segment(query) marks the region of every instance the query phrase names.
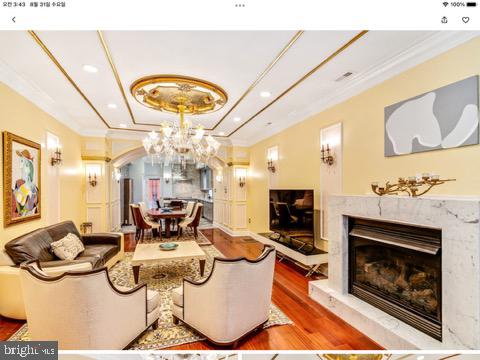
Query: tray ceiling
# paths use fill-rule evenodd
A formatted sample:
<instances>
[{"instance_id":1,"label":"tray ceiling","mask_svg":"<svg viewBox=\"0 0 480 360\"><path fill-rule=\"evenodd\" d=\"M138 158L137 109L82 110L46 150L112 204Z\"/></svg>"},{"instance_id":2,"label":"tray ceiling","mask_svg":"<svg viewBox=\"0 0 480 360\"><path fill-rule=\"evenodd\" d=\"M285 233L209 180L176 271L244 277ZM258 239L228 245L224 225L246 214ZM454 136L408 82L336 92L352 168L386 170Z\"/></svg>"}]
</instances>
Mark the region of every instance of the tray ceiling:
<instances>
[{"instance_id":1,"label":"tray ceiling","mask_svg":"<svg viewBox=\"0 0 480 360\"><path fill-rule=\"evenodd\" d=\"M394 31L195 31L1 31L0 36L0 79L64 123L84 135L144 136L144 132L157 129L161 122L178 120L177 116L144 107L137 102L130 93L130 85L140 77L156 74L178 74L203 79L219 85L228 92L228 101L222 109L213 113L188 117L194 125L201 124L211 133L220 137L228 136L234 143L249 145L304 119L308 116L361 91L439 53L479 35L474 32ZM86 64L98 70L90 73L84 70ZM340 81L335 81L348 71L353 74ZM261 92L268 92L270 96L262 97Z\"/></svg>"}]
</instances>

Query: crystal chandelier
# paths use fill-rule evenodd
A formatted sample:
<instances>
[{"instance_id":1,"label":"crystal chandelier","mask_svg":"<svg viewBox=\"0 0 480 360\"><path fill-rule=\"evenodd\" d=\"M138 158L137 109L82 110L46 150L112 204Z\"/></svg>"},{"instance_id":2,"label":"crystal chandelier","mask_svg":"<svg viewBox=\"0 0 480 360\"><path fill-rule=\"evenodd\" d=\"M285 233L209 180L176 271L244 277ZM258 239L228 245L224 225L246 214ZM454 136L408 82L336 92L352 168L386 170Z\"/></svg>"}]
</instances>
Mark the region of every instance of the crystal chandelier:
<instances>
[{"instance_id":1,"label":"crystal chandelier","mask_svg":"<svg viewBox=\"0 0 480 360\"><path fill-rule=\"evenodd\" d=\"M161 127L160 133L153 131L149 133L147 137L143 139L143 146L148 154L159 157L163 157L167 160L173 161L177 158L183 165L190 159L196 162L208 163L209 159L217 154L220 143L210 135L204 136L204 130L202 126L198 126L192 130L190 121L184 119L184 106L179 104L180 121L178 125L171 125L167 123L163 123Z\"/></svg>"},{"instance_id":2,"label":"crystal chandelier","mask_svg":"<svg viewBox=\"0 0 480 360\"><path fill-rule=\"evenodd\" d=\"M185 114L195 115L209 113L221 109L227 100L227 96L224 90L217 85L202 80L175 75L159 75L138 79L131 87L131 94L143 105L160 111L180 114L178 124L163 123L160 130L150 132L147 137L143 139L143 145L147 153L153 157L163 158L167 161L178 161L184 165L188 161L208 163L218 152L220 143L210 135L205 136L205 129L200 125L194 128L191 122L185 118Z\"/></svg>"}]
</instances>

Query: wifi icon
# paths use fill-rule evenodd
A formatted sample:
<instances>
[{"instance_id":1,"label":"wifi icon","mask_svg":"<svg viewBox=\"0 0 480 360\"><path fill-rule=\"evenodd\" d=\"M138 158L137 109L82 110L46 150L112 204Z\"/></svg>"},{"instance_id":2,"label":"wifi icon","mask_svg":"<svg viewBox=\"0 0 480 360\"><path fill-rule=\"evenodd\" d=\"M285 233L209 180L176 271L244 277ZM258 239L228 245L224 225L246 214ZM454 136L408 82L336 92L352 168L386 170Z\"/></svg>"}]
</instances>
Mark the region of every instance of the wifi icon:
<instances>
[{"instance_id":1,"label":"wifi icon","mask_svg":"<svg viewBox=\"0 0 480 360\"><path fill-rule=\"evenodd\" d=\"M443 2L444 7L446 7L450 4L448 2Z\"/></svg>"}]
</instances>

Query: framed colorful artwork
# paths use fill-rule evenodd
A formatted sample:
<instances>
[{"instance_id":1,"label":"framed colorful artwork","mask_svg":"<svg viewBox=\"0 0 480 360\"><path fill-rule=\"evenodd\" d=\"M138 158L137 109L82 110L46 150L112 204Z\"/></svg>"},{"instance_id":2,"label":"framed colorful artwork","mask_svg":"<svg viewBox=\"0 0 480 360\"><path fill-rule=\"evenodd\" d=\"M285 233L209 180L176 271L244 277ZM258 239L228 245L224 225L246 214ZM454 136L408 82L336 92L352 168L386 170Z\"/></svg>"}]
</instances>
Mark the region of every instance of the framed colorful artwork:
<instances>
[{"instance_id":1,"label":"framed colorful artwork","mask_svg":"<svg viewBox=\"0 0 480 360\"><path fill-rule=\"evenodd\" d=\"M21 137L5 131L3 134L3 174L4 226L8 226L16 223L33 220L41 217L41 148L39 144Z\"/></svg>"}]
</instances>

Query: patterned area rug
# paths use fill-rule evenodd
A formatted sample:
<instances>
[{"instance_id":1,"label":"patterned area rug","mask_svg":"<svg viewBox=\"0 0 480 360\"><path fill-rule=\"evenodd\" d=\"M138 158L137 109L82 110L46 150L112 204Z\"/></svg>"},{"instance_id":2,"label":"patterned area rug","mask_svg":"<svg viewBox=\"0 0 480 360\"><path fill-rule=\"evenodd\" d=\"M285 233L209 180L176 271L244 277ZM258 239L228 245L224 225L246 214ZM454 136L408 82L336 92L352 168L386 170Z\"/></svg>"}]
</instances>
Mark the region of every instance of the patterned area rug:
<instances>
[{"instance_id":1,"label":"patterned area rug","mask_svg":"<svg viewBox=\"0 0 480 360\"><path fill-rule=\"evenodd\" d=\"M181 285L184 277L188 277L197 280L201 279L199 271L199 265L197 260L178 260L166 264L151 266L141 266L139 282L146 282L149 289L154 289L160 292L161 298L161 310L158 330L150 328L131 346L131 350L154 350L204 340L204 338L193 330L181 323L177 325L173 324L170 307L172 303L171 296L171 291ZM124 259L115 265L109 270L110 278L114 284L133 287L134 281L130 263L133 253L126 253ZM293 324L291 320L279 309L272 302L270 312L270 317L264 328L279 325ZM213 245L206 245L201 247L207 256L204 276L208 276L215 256L223 256ZM29 340L27 325L23 325L8 341L25 341ZM175 241L192 240L192 236L186 235L179 240L171 239ZM147 242L155 241L154 239L143 240Z\"/></svg>"}]
</instances>

